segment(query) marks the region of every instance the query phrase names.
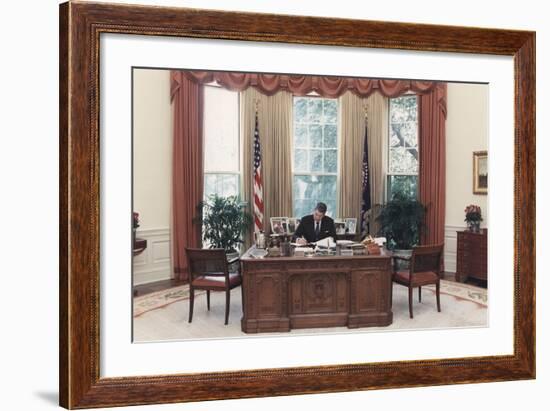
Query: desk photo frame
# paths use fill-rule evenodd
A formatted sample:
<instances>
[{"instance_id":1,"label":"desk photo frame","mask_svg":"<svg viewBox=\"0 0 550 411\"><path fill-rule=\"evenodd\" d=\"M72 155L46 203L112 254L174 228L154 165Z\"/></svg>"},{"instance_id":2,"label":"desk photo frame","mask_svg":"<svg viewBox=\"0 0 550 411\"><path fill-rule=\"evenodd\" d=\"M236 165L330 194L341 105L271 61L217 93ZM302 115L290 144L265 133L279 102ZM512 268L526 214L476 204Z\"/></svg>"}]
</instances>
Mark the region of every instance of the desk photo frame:
<instances>
[{"instance_id":1,"label":"desk photo frame","mask_svg":"<svg viewBox=\"0 0 550 411\"><path fill-rule=\"evenodd\" d=\"M284 395L529 379L535 377L535 32L523 31L278 15L213 11L179 8L70 2L60 6L60 405L69 409ZM320 45L511 56L514 60L514 265L513 354L447 359L438 359L212 372L151 376L102 378L100 372L100 207L99 116L100 36L103 32L140 36L164 36Z\"/></svg>"}]
</instances>

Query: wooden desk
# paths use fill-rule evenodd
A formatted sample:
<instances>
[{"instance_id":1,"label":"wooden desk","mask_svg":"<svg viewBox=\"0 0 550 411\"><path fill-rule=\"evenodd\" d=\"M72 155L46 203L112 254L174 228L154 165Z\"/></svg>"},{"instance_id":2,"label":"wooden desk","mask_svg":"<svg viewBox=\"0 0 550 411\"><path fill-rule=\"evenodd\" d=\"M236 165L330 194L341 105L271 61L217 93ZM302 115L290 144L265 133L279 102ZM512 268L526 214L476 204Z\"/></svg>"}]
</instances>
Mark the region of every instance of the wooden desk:
<instances>
[{"instance_id":1,"label":"wooden desk","mask_svg":"<svg viewBox=\"0 0 550 411\"><path fill-rule=\"evenodd\" d=\"M241 322L242 331L247 333L288 331L294 328L309 328L343 326L350 328L391 325L393 316L391 309L391 256L387 251L377 256L335 256L313 257L277 257L258 259L250 257L248 251L241 259L241 267L243 279L243 316Z\"/></svg>"}]
</instances>

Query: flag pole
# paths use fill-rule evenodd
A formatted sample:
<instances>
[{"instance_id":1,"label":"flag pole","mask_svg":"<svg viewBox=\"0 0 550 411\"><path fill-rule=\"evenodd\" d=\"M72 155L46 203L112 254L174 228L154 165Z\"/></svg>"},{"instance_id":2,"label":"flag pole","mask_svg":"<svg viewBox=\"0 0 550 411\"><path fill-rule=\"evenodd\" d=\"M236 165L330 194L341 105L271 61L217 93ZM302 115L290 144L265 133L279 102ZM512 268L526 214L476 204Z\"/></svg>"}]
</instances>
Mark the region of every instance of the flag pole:
<instances>
[{"instance_id":1,"label":"flag pole","mask_svg":"<svg viewBox=\"0 0 550 411\"><path fill-rule=\"evenodd\" d=\"M366 204L363 197L363 201L361 209L361 237L366 236L370 233L370 226L371 208L365 209ZM365 120L365 124L364 153L366 152L368 145L367 137L368 135L368 104L363 104L363 108ZM367 176L363 175L363 184L365 184L365 179L371 178L368 176L368 158L363 158L363 172L367 174ZM367 184L366 189L370 191L370 184ZM365 193L363 193L364 198Z\"/></svg>"}]
</instances>

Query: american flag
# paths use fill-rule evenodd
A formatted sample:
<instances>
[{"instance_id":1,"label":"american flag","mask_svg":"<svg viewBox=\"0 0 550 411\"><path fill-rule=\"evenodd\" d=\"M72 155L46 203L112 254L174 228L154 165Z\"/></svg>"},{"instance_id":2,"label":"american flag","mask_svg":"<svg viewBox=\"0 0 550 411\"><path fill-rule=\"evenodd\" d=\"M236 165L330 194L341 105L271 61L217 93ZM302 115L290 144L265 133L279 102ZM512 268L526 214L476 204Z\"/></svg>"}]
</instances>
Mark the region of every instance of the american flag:
<instances>
[{"instance_id":1,"label":"american flag","mask_svg":"<svg viewBox=\"0 0 550 411\"><path fill-rule=\"evenodd\" d=\"M254 140L254 230L257 232L263 230L264 202L263 204L263 187L261 169L261 155L260 138L258 128L258 114L256 113L255 121Z\"/></svg>"},{"instance_id":2,"label":"american flag","mask_svg":"<svg viewBox=\"0 0 550 411\"><path fill-rule=\"evenodd\" d=\"M367 220L371 206L370 183L370 178L368 168L368 137L367 124L365 126L364 149L362 167L362 196L361 219L361 233L365 236L368 232L368 225Z\"/></svg>"}]
</instances>

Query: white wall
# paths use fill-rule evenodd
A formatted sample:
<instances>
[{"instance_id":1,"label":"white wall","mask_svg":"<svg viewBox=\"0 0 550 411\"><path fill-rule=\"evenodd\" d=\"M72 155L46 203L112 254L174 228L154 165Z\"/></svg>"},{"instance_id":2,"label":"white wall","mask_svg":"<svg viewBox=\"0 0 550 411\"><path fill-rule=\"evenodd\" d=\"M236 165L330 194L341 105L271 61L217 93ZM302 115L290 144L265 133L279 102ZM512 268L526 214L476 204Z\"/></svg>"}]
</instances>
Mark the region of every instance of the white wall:
<instances>
[{"instance_id":1,"label":"white wall","mask_svg":"<svg viewBox=\"0 0 550 411\"><path fill-rule=\"evenodd\" d=\"M170 230L172 163L172 110L170 100L170 79L168 70L151 70L135 69L134 73L133 126L133 209L140 214L140 226L137 232L137 236L148 240L148 247L143 253L135 257L133 262L134 276L134 284L142 284L171 278L170 248Z\"/></svg>"},{"instance_id":2,"label":"white wall","mask_svg":"<svg viewBox=\"0 0 550 411\"><path fill-rule=\"evenodd\" d=\"M488 150L488 86L476 84L449 84L447 99L446 143L446 201L445 236L445 270L449 272L456 272L456 231L464 229L464 208L470 204L475 204L481 207L484 220L482 226L486 227L489 219L487 211L487 195L473 194L473 151Z\"/></svg>"}]
</instances>

